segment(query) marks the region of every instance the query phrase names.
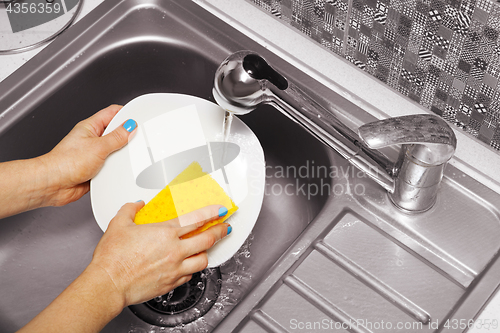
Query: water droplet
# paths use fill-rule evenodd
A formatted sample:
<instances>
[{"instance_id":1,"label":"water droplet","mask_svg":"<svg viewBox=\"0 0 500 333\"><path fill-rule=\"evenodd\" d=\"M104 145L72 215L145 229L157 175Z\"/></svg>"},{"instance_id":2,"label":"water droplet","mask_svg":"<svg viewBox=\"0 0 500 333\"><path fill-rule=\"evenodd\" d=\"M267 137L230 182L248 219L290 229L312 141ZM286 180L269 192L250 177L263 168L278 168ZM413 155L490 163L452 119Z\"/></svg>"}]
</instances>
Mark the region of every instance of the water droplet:
<instances>
[{"instance_id":1,"label":"water droplet","mask_svg":"<svg viewBox=\"0 0 500 333\"><path fill-rule=\"evenodd\" d=\"M200 290L203 290L204 289L204 285L203 282L199 282L198 281L197 286Z\"/></svg>"},{"instance_id":2,"label":"water droplet","mask_svg":"<svg viewBox=\"0 0 500 333\"><path fill-rule=\"evenodd\" d=\"M166 300L165 299L162 303L163 306L167 306L168 305L168 301Z\"/></svg>"},{"instance_id":3,"label":"water droplet","mask_svg":"<svg viewBox=\"0 0 500 333\"><path fill-rule=\"evenodd\" d=\"M160 302L162 301L163 297L162 296L158 296L154 298L155 301L159 303Z\"/></svg>"}]
</instances>

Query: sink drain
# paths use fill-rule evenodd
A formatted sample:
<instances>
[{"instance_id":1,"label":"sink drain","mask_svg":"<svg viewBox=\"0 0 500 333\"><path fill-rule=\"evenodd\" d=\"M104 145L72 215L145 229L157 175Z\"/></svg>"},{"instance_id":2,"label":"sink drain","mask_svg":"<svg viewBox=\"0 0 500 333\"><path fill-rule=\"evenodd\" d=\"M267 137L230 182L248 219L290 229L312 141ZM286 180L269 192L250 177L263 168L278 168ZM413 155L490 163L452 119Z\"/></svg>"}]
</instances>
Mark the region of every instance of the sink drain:
<instances>
[{"instance_id":1,"label":"sink drain","mask_svg":"<svg viewBox=\"0 0 500 333\"><path fill-rule=\"evenodd\" d=\"M210 309L218 298L221 286L221 274L219 268L207 269L193 274L192 279L186 283L178 287L167 294L160 296L141 304L129 306L131 310L137 317L150 324L165 327L174 327L180 325L189 323L206 314Z\"/></svg>"},{"instance_id":2,"label":"sink drain","mask_svg":"<svg viewBox=\"0 0 500 333\"><path fill-rule=\"evenodd\" d=\"M145 304L149 306L160 313L175 314L185 311L197 304L204 292L205 284L200 272L192 275L192 279L188 282L171 291L171 292L165 295L156 297Z\"/></svg>"}]
</instances>

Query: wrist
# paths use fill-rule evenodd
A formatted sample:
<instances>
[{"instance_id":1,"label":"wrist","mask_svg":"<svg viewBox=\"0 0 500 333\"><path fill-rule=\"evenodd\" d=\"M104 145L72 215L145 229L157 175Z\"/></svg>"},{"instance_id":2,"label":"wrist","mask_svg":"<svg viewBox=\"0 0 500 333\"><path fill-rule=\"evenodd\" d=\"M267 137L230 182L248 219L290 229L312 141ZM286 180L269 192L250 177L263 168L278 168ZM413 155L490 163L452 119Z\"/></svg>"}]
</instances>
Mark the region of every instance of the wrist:
<instances>
[{"instance_id":1,"label":"wrist","mask_svg":"<svg viewBox=\"0 0 500 333\"><path fill-rule=\"evenodd\" d=\"M0 196L4 205L0 209L0 218L20 213L26 211L49 205L51 194L56 191L50 177L49 173L51 172L45 162L40 158L34 158L30 159L18 160L0 163Z\"/></svg>"},{"instance_id":2,"label":"wrist","mask_svg":"<svg viewBox=\"0 0 500 333\"><path fill-rule=\"evenodd\" d=\"M53 162L50 156L50 152L46 154L32 159L33 163L36 165L36 169L38 184L37 192L40 199L40 207L53 206L59 206L57 199L57 195L61 188L60 175L60 171L58 167Z\"/></svg>"},{"instance_id":3,"label":"wrist","mask_svg":"<svg viewBox=\"0 0 500 333\"><path fill-rule=\"evenodd\" d=\"M100 305L100 308L104 309L110 317L109 320L117 316L123 309L126 305L125 297L119 289L107 271L101 266L92 262L90 263L80 277L85 280L90 282L88 284L93 290L90 301L98 301Z\"/></svg>"}]
</instances>

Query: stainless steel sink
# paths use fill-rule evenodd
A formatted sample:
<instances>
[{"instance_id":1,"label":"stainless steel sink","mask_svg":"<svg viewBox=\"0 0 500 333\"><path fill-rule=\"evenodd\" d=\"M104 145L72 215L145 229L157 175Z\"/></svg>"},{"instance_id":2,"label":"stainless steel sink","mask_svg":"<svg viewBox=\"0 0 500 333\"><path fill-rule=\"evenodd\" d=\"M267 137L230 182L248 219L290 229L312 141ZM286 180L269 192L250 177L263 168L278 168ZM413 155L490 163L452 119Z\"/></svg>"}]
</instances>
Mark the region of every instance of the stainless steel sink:
<instances>
[{"instance_id":1,"label":"stainless steel sink","mask_svg":"<svg viewBox=\"0 0 500 333\"><path fill-rule=\"evenodd\" d=\"M241 118L257 135L263 146L268 167L266 191L263 208L251 237L237 255L221 268L222 288L214 306L201 318L182 327L186 331L246 332L321 331L326 327L307 327L318 323L346 332L387 332L380 322L391 323L393 332L432 332L465 331L446 327L446 321L474 318L500 284L500 213L493 203L500 202L500 196L452 166L448 165L436 205L426 213L407 215L393 207L384 190L310 135L300 126L269 106L263 106ZM107 0L16 72L0 84L0 161L32 157L47 152L79 121L112 103L126 103L138 95L154 92L175 92L193 95L213 101L212 90L215 71L222 60L235 51L249 49L261 54L291 81L353 128L375 119L204 10L192 1L133 1ZM85 197L65 207L39 209L0 221L0 332L13 332L25 324L55 298L89 264L94 248L102 234L92 215L89 198ZM179 330L152 325L143 321L127 308L102 331L107 332L165 332ZM397 330L397 322L407 326Z\"/></svg>"}]
</instances>

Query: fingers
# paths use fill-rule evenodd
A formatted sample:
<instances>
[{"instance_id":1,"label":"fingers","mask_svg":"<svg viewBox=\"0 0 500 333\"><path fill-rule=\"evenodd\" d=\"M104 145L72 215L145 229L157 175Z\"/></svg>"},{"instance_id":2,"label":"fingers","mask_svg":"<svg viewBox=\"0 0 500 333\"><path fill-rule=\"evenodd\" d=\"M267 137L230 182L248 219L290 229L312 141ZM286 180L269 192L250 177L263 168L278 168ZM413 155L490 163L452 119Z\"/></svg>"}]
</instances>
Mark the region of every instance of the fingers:
<instances>
[{"instance_id":1,"label":"fingers","mask_svg":"<svg viewBox=\"0 0 500 333\"><path fill-rule=\"evenodd\" d=\"M191 280L192 276L190 273L189 275L187 275L183 276L176 281L173 285L173 288L171 289L174 289L178 287Z\"/></svg>"},{"instance_id":2,"label":"fingers","mask_svg":"<svg viewBox=\"0 0 500 333\"><path fill-rule=\"evenodd\" d=\"M185 239L181 240L183 247L184 254L186 258L199 253L207 250L213 246L217 242L228 235L232 231L232 227L227 223L222 223L211 227L205 231L192 237Z\"/></svg>"},{"instance_id":3,"label":"fingers","mask_svg":"<svg viewBox=\"0 0 500 333\"><path fill-rule=\"evenodd\" d=\"M132 119L128 119L130 120L125 121L122 125L117 127L116 129L111 132L100 138L103 148L108 155L124 146L128 143L129 139L137 127L137 123Z\"/></svg>"},{"instance_id":4,"label":"fingers","mask_svg":"<svg viewBox=\"0 0 500 333\"><path fill-rule=\"evenodd\" d=\"M102 152L107 156L113 152L121 148L127 144L134 131L137 127L137 123L131 119L127 120L110 133L102 137L102 135L114 116L121 110L122 106L118 105L113 105L101 110L92 116L82 122L82 125L89 130L92 135L99 138L101 145Z\"/></svg>"},{"instance_id":5,"label":"fingers","mask_svg":"<svg viewBox=\"0 0 500 333\"><path fill-rule=\"evenodd\" d=\"M203 252L193 255L187 258L182 262L182 266L181 268L183 272L186 272L186 274L198 272L204 269L208 266L208 257L206 251L203 251Z\"/></svg>"},{"instance_id":6,"label":"fingers","mask_svg":"<svg viewBox=\"0 0 500 333\"><path fill-rule=\"evenodd\" d=\"M179 237L199 228L208 222L218 219L226 215L228 211L224 206L220 205L210 205L189 213L182 215L175 219L178 223L182 227L178 229L178 235Z\"/></svg>"},{"instance_id":7,"label":"fingers","mask_svg":"<svg viewBox=\"0 0 500 333\"><path fill-rule=\"evenodd\" d=\"M85 121L92 125L91 128L94 132L93 134L98 137L100 137L111 121L116 114L120 111L123 106L119 105L111 105L106 108L101 110L90 117L84 121Z\"/></svg>"}]
</instances>

